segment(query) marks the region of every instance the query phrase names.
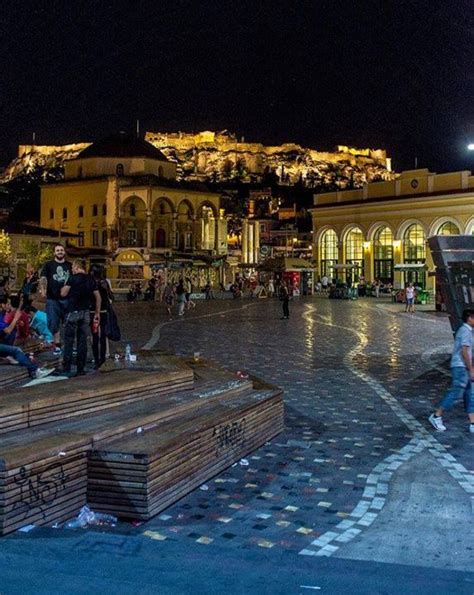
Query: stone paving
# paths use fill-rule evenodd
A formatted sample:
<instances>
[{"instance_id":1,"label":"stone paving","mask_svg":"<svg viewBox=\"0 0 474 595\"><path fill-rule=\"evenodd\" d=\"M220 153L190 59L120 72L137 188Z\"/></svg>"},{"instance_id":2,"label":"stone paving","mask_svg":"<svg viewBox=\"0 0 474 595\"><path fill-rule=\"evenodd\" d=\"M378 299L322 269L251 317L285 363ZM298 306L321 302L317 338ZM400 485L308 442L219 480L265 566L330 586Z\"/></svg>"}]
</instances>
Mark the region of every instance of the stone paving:
<instances>
[{"instance_id":1,"label":"stone paving","mask_svg":"<svg viewBox=\"0 0 474 595\"><path fill-rule=\"evenodd\" d=\"M217 361L231 369L248 371L282 387L285 391L286 430L268 444L189 495L146 524L135 528L121 523L114 531L133 534L164 542L193 541L203 545L292 551L311 556L340 556L394 519L386 516L394 501L390 497L403 469L406 474L410 464L418 465L421 457L431 458L441 481L453 488L452 498L471 511L474 492L473 437L469 436L461 404L446 418L448 432L434 434L426 419L450 381L445 364L453 339L447 318L423 312L409 315L391 305L369 299L347 302L312 297L291 301L291 320L280 320L280 303L276 300L219 301L201 302L181 319L167 320L160 304L118 305L125 341L133 336L134 347L146 344L186 355L199 351L203 357ZM451 561L449 555L426 553L426 559L417 558L416 563L462 570L474 547L472 532L458 543L458 561ZM388 560L411 563L392 552ZM440 525L450 521L439 517ZM359 550L353 557L365 557Z\"/></svg>"}]
</instances>

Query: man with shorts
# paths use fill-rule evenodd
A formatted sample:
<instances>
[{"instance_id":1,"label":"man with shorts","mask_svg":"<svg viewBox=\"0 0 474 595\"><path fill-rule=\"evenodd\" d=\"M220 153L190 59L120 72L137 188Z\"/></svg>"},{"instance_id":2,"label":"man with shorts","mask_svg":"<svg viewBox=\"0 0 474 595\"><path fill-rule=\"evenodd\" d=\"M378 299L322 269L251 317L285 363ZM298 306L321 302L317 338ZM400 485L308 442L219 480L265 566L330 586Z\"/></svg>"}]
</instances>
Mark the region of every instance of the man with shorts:
<instances>
[{"instance_id":1,"label":"man with shorts","mask_svg":"<svg viewBox=\"0 0 474 595\"><path fill-rule=\"evenodd\" d=\"M451 359L451 368L452 378L451 385L440 404L434 413L429 416L429 421L437 431L445 431L446 427L444 425L442 416L445 411L450 409L459 398L463 397L464 401L464 407L470 422L469 429L470 433L474 434L474 400L472 394L472 382L474 379L474 368L472 362L472 347L474 323L474 310L465 310L462 317L463 323L456 332L453 353Z\"/></svg>"},{"instance_id":2,"label":"man with shorts","mask_svg":"<svg viewBox=\"0 0 474 595\"><path fill-rule=\"evenodd\" d=\"M71 262L66 261L66 253L64 247L60 244L56 244L54 248L54 259L46 263L42 268L40 280L40 294L46 298L46 312L48 319L48 327L54 338L55 349L53 350L54 355L61 355L61 337L60 332L61 324L64 320L67 304L67 300L61 296L61 290L68 280L72 272Z\"/></svg>"}]
</instances>

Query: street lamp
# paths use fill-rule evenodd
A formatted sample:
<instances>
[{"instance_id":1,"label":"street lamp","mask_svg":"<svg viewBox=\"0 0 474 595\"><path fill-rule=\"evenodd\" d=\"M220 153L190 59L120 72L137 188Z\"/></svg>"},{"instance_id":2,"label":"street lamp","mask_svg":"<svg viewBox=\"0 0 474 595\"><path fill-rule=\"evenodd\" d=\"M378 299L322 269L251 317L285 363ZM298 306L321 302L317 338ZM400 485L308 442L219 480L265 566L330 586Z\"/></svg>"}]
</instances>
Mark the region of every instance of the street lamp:
<instances>
[{"instance_id":1,"label":"street lamp","mask_svg":"<svg viewBox=\"0 0 474 595\"><path fill-rule=\"evenodd\" d=\"M469 145L468 143L467 149L470 151L474 151L474 143L470 143Z\"/></svg>"}]
</instances>

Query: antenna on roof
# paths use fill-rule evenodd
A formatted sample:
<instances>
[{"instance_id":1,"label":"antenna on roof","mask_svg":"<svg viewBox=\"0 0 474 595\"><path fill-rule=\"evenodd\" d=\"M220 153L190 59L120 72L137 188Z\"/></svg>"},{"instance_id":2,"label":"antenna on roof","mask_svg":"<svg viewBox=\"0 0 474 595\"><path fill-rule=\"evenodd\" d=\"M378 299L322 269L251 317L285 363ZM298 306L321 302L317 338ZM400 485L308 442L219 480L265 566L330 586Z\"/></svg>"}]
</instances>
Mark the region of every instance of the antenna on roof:
<instances>
[{"instance_id":1,"label":"antenna on roof","mask_svg":"<svg viewBox=\"0 0 474 595\"><path fill-rule=\"evenodd\" d=\"M138 119L136 121L136 133L138 139L140 135L140 123Z\"/></svg>"}]
</instances>

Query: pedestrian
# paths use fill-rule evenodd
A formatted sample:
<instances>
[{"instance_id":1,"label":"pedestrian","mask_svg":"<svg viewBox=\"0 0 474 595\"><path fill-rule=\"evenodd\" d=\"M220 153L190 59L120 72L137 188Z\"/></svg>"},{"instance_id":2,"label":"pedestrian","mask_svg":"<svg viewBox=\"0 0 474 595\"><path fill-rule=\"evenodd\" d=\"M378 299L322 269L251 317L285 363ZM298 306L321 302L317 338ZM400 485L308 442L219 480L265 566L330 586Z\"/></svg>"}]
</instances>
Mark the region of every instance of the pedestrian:
<instances>
[{"instance_id":1,"label":"pedestrian","mask_svg":"<svg viewBox=\"0 0 474 595\"><path fill-rule=\"evenodd\" d=\"M186 292L183 281L181 278L176 288L176 293L178 308L178 316L183 316L184 314L185 307L186 303Z\"/></svg>"},{"instance_id":2,"label":"pedestrian","mask_svg":"<svg viewBox=\"0 0 474 595\"><path fill-rule=\"evenodd\" d=\"M169 316L171 320L172 314L172 309L174 301L174 290L172 285L169 281L165 287L163 291L163 300L166 306L168 315L170 315Z\"/></svg>"},{"instance_id":3,"label":"pedestrian","mask_svg":"<svg viewBox=\"0 0 474 595\"><path fill-rule=\"evenodd\" d=\"M446 427L443 423L443 413L451 408L458 399L463 397L464 401L464 407L470 422L469 429L470 433L474 434L474 401L472 393L472 383L474 379L474 369L472 361L472 347L474 323L474 310L464 310L462 317L463 323L456 332L454 342L454 347L450 363L452 376L451 385L435 412L429 416L429 421L437 431L445 431Z\"/></svg>"},{"instance_id":4,"label":"pedestrian","mask_svg":"<svg viewBox=\"0 0 474 595\"><path fill-rule=\"evenodd\" d=\"M30 329L34 331L38 336L41 339L49 346L52 346L54 342L54 338L50 331L48 327L48 321L46 313L40 310L37 310L34 306L29 306L26 310L29 316L30 320Z\"/></svg>"},{"instance_id":5,"label":"pedestrian","mask_svg":"<svg viewBox=\"0 0 474 595\"><path fill-rule=\"evenodd\" d=\"M195 302L191 300L192 287L192 283L190 277L186 277L184 284L185 291L186 309L190 309L192 306L193 308L196 306Z\"/></svg>"},{"instance_id":6,"label":"pedestrian","mask_svg":"<svg viewBox=\"0 0 474 595\"><path fill-rule=\"evenodd\" d=\"M77 259L73 261L71 275L61 290L61 295L63 299L67 298L67 312L65 321L63 367L62 372L67 375L71 374L74 341L77 340L76 376L84 375L87 356L87 339L89 330L90 318L89 310L91 300L94 299L95 309L93 319L95 325L100 325L101 298L96 281L91 276L86 274L84 259Z\"/></svg>"},{"instance_id":7,"label":"pedestrian","mask_svg":"<svg viewBox=\"0 0 474 595\"><path fill-rule=\"evenodd\" d=\"M376 279L374 284L375 296L377 298L379 298L380 294L381 283L380 282L378 279Z\"/></svg>"},{"instance_id":8,"label":"pedestrian","mask_svg":"<svg viewBox=\"0 0 474 595\"><path fill-rule=\"evenodd\" d=\"M43 267L41 273L39 286L42 297L46 297L46 312L50 331L54 337L55 348L53 352L54 355L62 355L60 330L66 314L67 300L61 296L61 290L65 285L69 278L72 272L71 263L66 260L66 253L64 247L59 243L54 246L54 259L46 263Z\"/></svg>"},{"instance_id":9,"label":"pedestrian","mask_svg":"<svg viewBox=\"0 0 474 595\"><path fill-rule=\"evenodd\" d=\"M31 379L39 379L49 375L54 371L54 368L48 369L41 368L28 357L19 347L9 344L9 338L11 334L15 329L17 323L21 315L21 311L19 308L12 322L8 326L3 324L0 325L0 357L5 357L11 362L17 362L20 366L25 367Z\"/></svg>"},{"instance_id":10,"label":"pedestrian","mask_svg":"<svg viewBox=\"0 0 474 595\"><path fill-rule=\"evenodd\" d=\"M31 305L39 286L39 277L37 272L31 264L27 264L26 271L26 275L23 281L21 292L22 297L24 306Z\"/></svg>"},{"instance_id":11,"label":"pedestrian","mask_svg":"<svg viewBox=\"0 0 474 595\"><path fill-rule=\"evenodd\" d=\"M288 288L286 282L282 281L280 285L280 289L279 298L282 302L283 315L280 319L289 319L289 302L290 296Z\"/></svg>"},{"instance_id":12,"label":"pedestrian","mask_svg":"<svg viewBox=\"0 0 474 595\"><path fill-rule=\"evenodd\" d=\"M409 312L414 313L415 311L415 307L414 303L415 299L415 289L413 285L413 283L409 283L405 290L405 297L406 303L405 312Z\"/></svg>"},{"instance_id":13,"label":"pedestrian","mask_svg":"<svg viewBox=\"0 0 474 595\"><path fill-rule=\"evenodd\" d=\"M215 299L214 293L212 287L212 286L209 281L208 281L204 289L205 297L206 301L207 300Z\"/></svg>"},{"instance_id":14,"label":"pedestrian","mask_svg":"<svg viewBox=\"0 0 474 595\"><path fill-rule=\"evenodd\" d=\"M269 297L273 297L273 296L275 292L275 288L274 283L272 278L270 278L268 282L268 286L267 290L268 294Z\"/></svg>"},{"instance_id":15,"label":"pedestrian","mask_svg":"<svg viewBox=\"0 0 474 595\"><path fill-rule=\"evenodd\" d=\"M329 283L329 279L327 275L325 273L321 279L322 292L327 295Z\"/></svg>"},{"instance_id":16,"label":"pedestrian","mask_svg":"<svg viewBox=\"0 0 474 595\"><path fill-rule=\"evenodd\" d=\"M95 369L99 369L106 359L107 345L106 327L108 319L110 305L113 300L113 296L110 285L105 276L105 268L99 264L92 264L89 270L89 273L96 285L100 296L100 321L98 325L94 316L97 309L95 301L95 292L93 292L90 304L89 311L91 323L92 341L92 348L94 359Z\"/></svg>"}]
</instances>

